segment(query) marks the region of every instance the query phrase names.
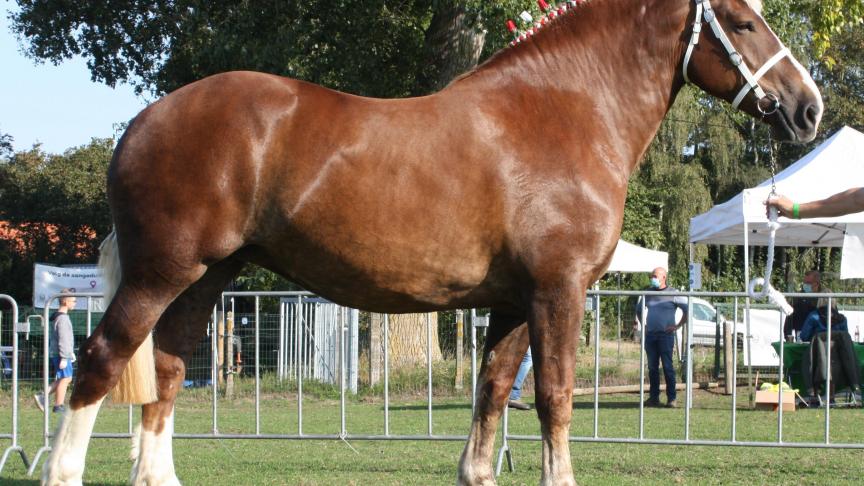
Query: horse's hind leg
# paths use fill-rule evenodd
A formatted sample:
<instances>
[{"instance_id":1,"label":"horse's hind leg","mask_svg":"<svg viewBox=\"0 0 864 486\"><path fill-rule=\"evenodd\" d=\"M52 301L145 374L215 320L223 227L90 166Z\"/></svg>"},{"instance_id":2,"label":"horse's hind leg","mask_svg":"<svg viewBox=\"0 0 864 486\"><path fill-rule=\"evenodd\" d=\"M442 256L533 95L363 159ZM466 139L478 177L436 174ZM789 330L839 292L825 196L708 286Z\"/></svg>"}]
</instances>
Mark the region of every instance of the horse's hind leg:
<instances>
[{"instance_id":1,"label":"horse's hind leg","mask_svg":"<svg viewBox=\"0 0 864 486\"><path fill-rule=\"evenodd\" d=\"M133 443L132 456L134 461L130 481L131 485L179 485L174 469L172 449L172 441L174 418L174 403L185 376L185 363L204 333L208 317L223 288L242 268L243 263L235 260L225 260L209 268L205 275L171 303L157 323L155 331L155 360L159 400L143 406L142 422Z\"/></svg>"},{"instance_id":2,"label":"horse's hind leg","mask_svg":"<svg viewBox=\"0 0 864 486\"><path fill-rule=\"evenodd\" d=\"M469 437L459 463L458 485L490 485L496 483L491 463L494 450L494 443L497 426L508 398L521 361L528 348L528 333L524 318L498 313L493 309L491 321L487 337L477 391L477 402Z\"/></svg>"},{"instance_id":3,"label":"horse's hind leg","mask_svg":"<svg viewBox=\"0 0 864 486\"><path fill-rule=\"evenodd\" d=\"M129 272L123 276L123 281L101 321L92 334L80 347L78 373L71 397L69 410L61 420L54 440L51 453L43 468L42 483L50 485L74 485L81 484L87 448L98 410L107 393L114 387L130 358L152 330L162 313L176 296L201 277L206 269L203 265L195 265L182 272L175 268L150 267L145 270ZM165 274L174 276L170 282L164 278Z\"/></svg>"}]
</instances>

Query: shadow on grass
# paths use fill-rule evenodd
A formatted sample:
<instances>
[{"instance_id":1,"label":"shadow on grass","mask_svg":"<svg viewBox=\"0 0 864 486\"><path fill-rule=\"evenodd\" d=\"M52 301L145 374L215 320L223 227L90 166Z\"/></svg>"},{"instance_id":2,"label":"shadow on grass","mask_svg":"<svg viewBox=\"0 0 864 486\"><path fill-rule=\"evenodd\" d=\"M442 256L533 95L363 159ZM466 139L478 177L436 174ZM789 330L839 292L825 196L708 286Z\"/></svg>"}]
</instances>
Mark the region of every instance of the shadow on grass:
<instances>
[{"instance_id":1,"label":"shadow on grass","mask_svg":"<svg viewBox=\"0 0 864 486\"><path fill-rule=\"evenodd\" d=\"M3 478L0 482L5 486L28 486L39 485L39 479L17 479ZM119 482L115 483L108 483L100 482L99 485L112 486L121 486L128 483ZM85 480L85 485L87 482Z\"/></svg>"},{"instance_id":2,"label":"shadow on grass","mask_svg":"<svg viewBox=\"0 0 864 486\"><path fill-rule=\"evenodd\" d=\"M433 404L433 410L471 410L471 403L459 404ZM428 406L427 404L409 405L399 405L395 406L391 404L389 407L389 411L427 410ZM383 411L383 405L380 409Z\"/></svg>"},{"instance_id":3,"label":"shadow on grass","mask_svg":"<svg viewBox=\"0 0 864 486\"><path fill-rule=\"evenodd\" d=\"M639 403L637 402L599 402L599 409L639 409ZM573 409L578 409L582 410L595 408L593 402L573 402Z\"/></svg>"}]
</instances>

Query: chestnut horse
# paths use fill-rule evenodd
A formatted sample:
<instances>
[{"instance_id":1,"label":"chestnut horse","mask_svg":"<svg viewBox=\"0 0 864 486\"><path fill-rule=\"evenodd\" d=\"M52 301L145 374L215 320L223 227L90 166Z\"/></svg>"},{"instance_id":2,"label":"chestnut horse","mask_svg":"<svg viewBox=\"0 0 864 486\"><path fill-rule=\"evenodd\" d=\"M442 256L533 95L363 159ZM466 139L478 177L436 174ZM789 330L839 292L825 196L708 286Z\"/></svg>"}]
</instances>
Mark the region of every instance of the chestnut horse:
<instances>
[{"instance_id":1,"label":"chestnut horse","mask_svg":"<svg viewBox=\"0 0 864 486\"><path fill-rule=\"evenodd\" d=\"M69 413L61 422L42 479L49 484L81 484L87 445L99 406L139 347L152 334L154 347L143 347L159 392L132 399L145 402L132 479L133 484L178 484L171 456L174 400L184 377L184 363L205 331L208 313L227 283L249 262L268 268L339 304L377 312L418 312L490 306L492 315L478 386L476 411L458 468L459 484L494 484L491 462L495 432L519 363L531 342L536 380L536 404L542 432L542 484L574 484L568 441L575 356L587 287L604 273L619 237L628 180L686 80L772 126L776 138L798 142L813 140L823 108L814 82L763 21L757 0L597 0L577 2L526 41L505 49L433 96L383 101L348 95L296 80L252 72L223 73L189 84L148 107L134 119L116 148L107 179L116 237L106 240L104 251L116 250L122 277L103 320L83 345Z\"/></svg>"}]
</instances>

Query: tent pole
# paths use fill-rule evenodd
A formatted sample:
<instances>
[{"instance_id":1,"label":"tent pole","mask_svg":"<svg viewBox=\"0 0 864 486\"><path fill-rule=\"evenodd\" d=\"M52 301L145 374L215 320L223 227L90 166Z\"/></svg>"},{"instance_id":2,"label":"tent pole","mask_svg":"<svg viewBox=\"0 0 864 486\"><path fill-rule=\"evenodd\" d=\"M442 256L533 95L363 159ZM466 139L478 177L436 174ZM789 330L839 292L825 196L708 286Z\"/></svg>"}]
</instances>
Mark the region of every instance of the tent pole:
<instances>
[{"instance_id":1,"label":"tent pole","mask_svg":"<svg viewBox=\"0 0 864 486\"><path fill-rule=\"evenodd\" d=\"M692 265L694 262L694 243L690 242L688 246L689 246L689 263ZM689 291L693 291L692 285L689 285ZM690 282L690 280L688 277L688 282Z\"/></svg>"}]
</instances>

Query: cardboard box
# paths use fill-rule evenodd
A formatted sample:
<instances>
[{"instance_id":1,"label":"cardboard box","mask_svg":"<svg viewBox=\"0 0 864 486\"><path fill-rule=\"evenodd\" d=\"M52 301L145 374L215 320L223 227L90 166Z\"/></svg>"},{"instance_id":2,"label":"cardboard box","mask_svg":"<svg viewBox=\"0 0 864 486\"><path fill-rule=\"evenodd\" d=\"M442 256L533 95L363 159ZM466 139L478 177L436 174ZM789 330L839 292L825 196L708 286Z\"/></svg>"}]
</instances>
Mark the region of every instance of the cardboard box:
<instances>
[{"instance_id":1,"label":"cardboard box","mask_svg":"<svg viewBox=\"0 0 864 486\"><path fill-rule=\"evenodd\" d=\"M778 397L779 393L776 391L757 391L755 398L755 406L757 410L769 410L776 411L778 407ZM782 395L782 404L784 412L796 410L795 405L795 393L792 391L784 391Z\"/></svg>"}]
</instances>

